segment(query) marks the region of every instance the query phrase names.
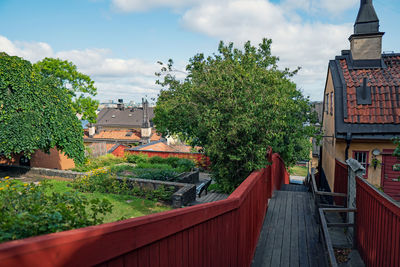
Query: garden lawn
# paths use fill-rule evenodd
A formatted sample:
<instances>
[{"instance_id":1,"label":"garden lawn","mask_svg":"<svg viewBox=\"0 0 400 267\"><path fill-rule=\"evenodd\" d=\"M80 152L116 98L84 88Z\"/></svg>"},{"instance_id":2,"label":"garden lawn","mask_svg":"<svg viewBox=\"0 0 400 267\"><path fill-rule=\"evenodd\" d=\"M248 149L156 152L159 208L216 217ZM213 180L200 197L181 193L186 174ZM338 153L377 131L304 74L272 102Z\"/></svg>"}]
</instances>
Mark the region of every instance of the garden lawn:
<instances>
[{"instance_id":1,"label":"garden lawn","mask_svg":"<svg viewBox=\"0 0 400 267\"><path fill-rule=\"evenodd\" d=\"M95 198L101 199L105 198L111 202L112 206L112 213L108 214L104 217L104 223L112 222L120 220L121 218L125 219L143 216L149 214L156 213L172 209L171 207L160 203L160 202L144 199L143 199L128 195L123 195L100 193L83 193L77 191L79 195L80 194L86 196L89 200ZM57 192L76 191L74 188L67 186L72 183L67 181L51 180L47 180L53 186L51 191Z\"/></svg>"},{"instance_id":2,"label":"garden lawn","mask_svg":"<svg viewBox=\"0 0 400 267\"><path fill-rule=\"evenodd\" d=\"M294 166L290 168L289 172L291 175L298 176L306 177L307 175L307 167L303 166Z\"/></svg>"}]
</instances>

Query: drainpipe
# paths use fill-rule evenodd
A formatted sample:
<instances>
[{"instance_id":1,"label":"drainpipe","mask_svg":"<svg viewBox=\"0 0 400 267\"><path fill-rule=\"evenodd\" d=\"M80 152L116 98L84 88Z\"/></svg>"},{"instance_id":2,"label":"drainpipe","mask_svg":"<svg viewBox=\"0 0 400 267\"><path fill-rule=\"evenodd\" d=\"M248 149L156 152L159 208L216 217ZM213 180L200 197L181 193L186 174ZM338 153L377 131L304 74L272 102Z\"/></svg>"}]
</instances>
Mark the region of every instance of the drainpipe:
<instances>
[{"instance_id":1,"label":"drainpipe","mask_svg":"<svg viewBox=\"0 0 400 267\"><path fill-rule=\"evenodd\" d=\"M348 153L350 146L350 144L352 140L352 135L351 133L347 133L346 138L346 143L347 143L345 151L345 160L349 159L348 158Z\"/></svg>"}]
</instances>

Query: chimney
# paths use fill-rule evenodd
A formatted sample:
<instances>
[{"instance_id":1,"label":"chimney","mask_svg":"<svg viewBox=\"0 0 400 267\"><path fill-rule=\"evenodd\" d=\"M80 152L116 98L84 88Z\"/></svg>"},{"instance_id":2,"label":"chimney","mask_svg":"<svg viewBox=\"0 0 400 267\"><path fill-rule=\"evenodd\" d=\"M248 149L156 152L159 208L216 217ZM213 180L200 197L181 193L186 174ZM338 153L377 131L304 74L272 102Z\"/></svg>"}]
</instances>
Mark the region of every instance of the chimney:
<instances>
[{"instance_id":1,"label":"chimney","mask_svg":"<svg viewBox=\"0 0 400 267\"><path fill-rule=\"evenodd\" d=\"M96 127L94 126L95 125L91 123L87 126L89 126L88 129L89 137L91 138L95 135L96 131Z\"/></svg>"},{"instance_id":2,"label":"chimney","mask_svg":"<svg viewBox=\"0 0 400 267\"><path fill-rule=\"evenodd\" d=\"M354 26L354 34L349 37L350 42L351 46L351 55L354 61L358 61L362 60L360 67L381 67L382 49L382 37L384 34L383 32L379 32L379 20L373 5L372 0L361 0L360 4L360 8Z\"/></svg>"},{"instance_id":3,"label":"chimney","mask_svg":"<svg viewBox=\"0 0 400 267\"><path fill-rule=\"evenodd\" d=\"M361 86L356 88L356 93L357 105L365 105L370 104L372 103L371 94L371 89L368 85L368 79L364 77L363 80L363 82Z\"/></svg>"},{"instance_id":4,"label":"chimney","mask_svg":"<svg viewBox=\"0 0 400 267\"><path fill-rule=\"evenodd\" d=\"M124 106L123 99L118 99L117 109L118 108L120 110L124 110Z\"/></svg>"},{"instance_id":5,"label":"chimney","mask_svg":"<svg viewBox=\"0 0 400 267\"><path fill-rule=\"evenodd\" d=\"M151 128L149 120L148 111L148 103L147 98L145 101L142 97L143 116L143 120L141 130L141 135L142 143L145 144L149 143L150 142L151 132Z\"/></svg>"}]
</instances>

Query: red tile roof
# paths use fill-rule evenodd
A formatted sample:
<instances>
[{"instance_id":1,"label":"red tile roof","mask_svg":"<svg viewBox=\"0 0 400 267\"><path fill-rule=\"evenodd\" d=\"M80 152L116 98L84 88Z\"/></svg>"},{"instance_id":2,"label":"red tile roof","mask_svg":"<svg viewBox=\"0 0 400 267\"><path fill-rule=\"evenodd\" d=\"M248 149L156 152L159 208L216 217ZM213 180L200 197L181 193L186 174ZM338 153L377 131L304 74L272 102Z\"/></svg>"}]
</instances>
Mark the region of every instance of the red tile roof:
<instances>
[{"instance_id":1,"label":"red tile roof","mask_svg":"<svg viewBox=\"0 0 400 267\"><path fill-rule=\"evenodd\" d=\"M132 129L105 129L94 135L92 138L97 139L102 139L119 140L140 141L141 139L141 135L140 130ZM150 141L156 141L160 140L161 136L161 135L157 134L155 130L152 130L152 136L150 137ZM88 138L87 134L83 137Z\"/></svg>"},{"instance_id":2,"label":"red tile roof","mask_svg":"<svg viewBox=\"0 0 400 267\"><path fill-rule=\"evenodd\" d=\"M385 124L400 124L400 55L386 56L384 58L387 68L367 69L349 69L345 59L341 59L340 63L347 89L347 118L344 119L344 122L349 123ZM362 86L363 78L368 78L368 86L371 87L371 104L361 105L357 105L356 88Z\"/></svg>"}]
</instances>

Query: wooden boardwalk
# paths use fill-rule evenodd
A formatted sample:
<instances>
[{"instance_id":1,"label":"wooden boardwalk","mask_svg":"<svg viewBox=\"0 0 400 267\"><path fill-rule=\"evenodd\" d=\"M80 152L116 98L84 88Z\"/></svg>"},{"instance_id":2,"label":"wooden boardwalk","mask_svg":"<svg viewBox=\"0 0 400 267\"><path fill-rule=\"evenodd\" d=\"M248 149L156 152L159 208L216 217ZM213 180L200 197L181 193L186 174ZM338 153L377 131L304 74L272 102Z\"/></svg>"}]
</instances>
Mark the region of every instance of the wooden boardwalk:
<instances>
[{"instance_id":1,"label":"wooden boardwalk","mask_svg":"<svg viewBox=\"0 0 400 267\"><path fill-rule=\"evenodd\" d=\"M252 265L253 267L270 266L276 267L279 266L313 266L322 267L327 266L323 250L323 246L319 239L319 227L316 222L314 214L315 213L314 204L310 193L301 191L306 191L304 186L300 185L288 185L282 187L282 191L276 191L270 202L259 239ZM291 191L283 191L284 190L293 190Z\"/></svg>"}]
</instances>

